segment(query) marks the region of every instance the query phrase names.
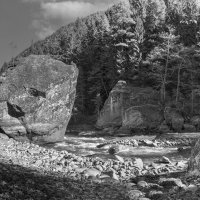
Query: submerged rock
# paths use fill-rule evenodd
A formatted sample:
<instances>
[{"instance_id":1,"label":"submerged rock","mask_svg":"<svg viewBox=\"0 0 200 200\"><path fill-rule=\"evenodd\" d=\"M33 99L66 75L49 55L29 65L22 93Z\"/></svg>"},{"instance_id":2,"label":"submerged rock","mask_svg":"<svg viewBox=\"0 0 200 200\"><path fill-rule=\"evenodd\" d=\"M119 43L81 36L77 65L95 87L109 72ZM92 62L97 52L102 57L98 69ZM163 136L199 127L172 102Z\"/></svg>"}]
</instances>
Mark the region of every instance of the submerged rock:
<instances>
[{"instance_id":1,"label":"submerged rock","mask_svg":"<svg viewBox=\"0 0 200 200\"><path fill-rule=\"evenodd\" d=\"M124 159L121 157L117 155L114 155L114 156L116 159L117 160L123 163L124 163Z\"/></svg>"},{"instance_id":2,"label":"submerged rock","mask_svg":"<svg viewBox=\"0 0 200 200\"><path fill-rule=\"evenodd\" d=\"M38 56L32 55L23 59L22 59L16 67L7 70L5 79L0 86L0 128L9 136L16 139L21 139L28 138L36 142L54 142L63 140L68 122L71 116L71 112L74 102L76 90L76 84L78 73L76 66L72 65L66 65L59 61L53 59L48 56Z\"/></svg>"},{"instance_id":3,"label":"submerged rock","mask_svg":"<svg viewBox=\"0 0 200 200\"><path fill-rule=\"evenodd\" d=\"M161 163L170 164L171 163L170 159L164 156L161 156L163 157L155 161L157 163Z\"/></svg>"},{"instance_id":4,"label":"submerged rock","mask_svg":"<svg viewBox=\"0 0 200 200\"><path fill-rule=\"evenodd\" d=\"M114 145L112 146L108 149L108 153L111 155L114 155L120 152L120 149L118 145Z\"/></svg>"}]
</instances>

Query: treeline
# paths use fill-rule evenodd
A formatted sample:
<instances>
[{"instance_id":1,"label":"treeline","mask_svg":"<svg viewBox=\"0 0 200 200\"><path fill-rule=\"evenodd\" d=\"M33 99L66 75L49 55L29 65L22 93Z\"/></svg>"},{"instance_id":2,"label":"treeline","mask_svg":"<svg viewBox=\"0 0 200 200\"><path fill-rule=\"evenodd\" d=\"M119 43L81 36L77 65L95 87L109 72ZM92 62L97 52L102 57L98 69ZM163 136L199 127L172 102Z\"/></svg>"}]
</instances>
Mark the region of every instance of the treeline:
<instances>
[{"instance_id":1,"label":"treeline","mask_svg":"<svg viewBox=\"0 0 200 200\"><path fill-rule=\"evenodd\" d=\"M7 67L14 67L20 58L33 54L49 54L54 58L62 61L68 64L75 62L79 69L79 76L77 90L77 96L75 104L75 110L80 113L91 115L97 113L108 96L110 91L119 79L124 80L136 86L150 86L159 91L160 91L160 101L164 108L167 102L175 105L178 109L182 109L190 115L196 114L199 105L200 83L200 70L199 66L200 60L200 16L199 4L197 0L127 0L115 5L106 11L94 14L82 19L77 19L75 22L61 28L49 37L42 41L38 41L15 58L15 62L10 62Z\"/></svg>"}]
</instances>

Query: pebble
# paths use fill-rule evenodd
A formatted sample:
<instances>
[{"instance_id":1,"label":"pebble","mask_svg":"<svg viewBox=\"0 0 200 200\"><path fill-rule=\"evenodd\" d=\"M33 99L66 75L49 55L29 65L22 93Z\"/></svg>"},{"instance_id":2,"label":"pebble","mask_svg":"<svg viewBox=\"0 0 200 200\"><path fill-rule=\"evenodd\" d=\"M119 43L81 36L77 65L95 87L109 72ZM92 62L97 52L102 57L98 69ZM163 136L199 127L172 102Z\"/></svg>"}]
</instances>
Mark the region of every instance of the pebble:
<instances>
[{"instance_id":1,"label":"pebble","mask_svg":"<svg viewBox=\"0 0 200 200\"><path fill-rule=\"evenodd\" d=\"M155 190L151 190L148 195L151 199L158 199L162 197L163 196L163 192L161 191Z\"/></svg>"},{"instance_id":2,"label":"pebble","mask_svg":"<svg viewBox=\"0 0 200 200\"><path fill-rule=\"evenodd\" d=\"M177 178L160 178L159 183L159 185L166 187L175 187L173 186L183 187L181 188L185 187L185 183L184 185L181 180Z\"/></svg>"},{"instance_id":3,"label":"pebble","mask_svg":"<svg viewBox=\"0 0 200 200\"><path fill-rule=\"evenodd\" d=\"M83 172L84 176L88 177L91 176L97 177L97 176L101 174L101 171L98 170L94 168L90 168L92 169L87 169L84 171Z\"/></svg>"},{"instance_id":4,"label":"pebble","mask_svg":"<svg viewBox=\"0 0 200 200\"><path fill-rule=\"evenodd\" d=\"M128 195L129 199L132 200L138 200L138 198L143 196L143 193L139 190L130 190L127 195Z\"/></svg>"},{"instance_id":5,"label":"pebble","mask_svg":"<svg viewBox=\"0 0 200 200\"><path fill-rule=\"evenodd\" d=\"M149 184L145 181L139 181L137 184L138 187L143 189L144 188L149 188Z\"/></svg>"},{"instance_id":6,"label":"pebble","mask_svg":"<svg viewBox=\"0 0 200 200\"><path fill-rule=\"evenodd\" d=\"M159 163L170 164L171 163L170 159L164 156L161 156L163 157L155 162Z\"/></svg>"},{"instance_id":7,"label":"pebble","mask_svg":"<svg viewBox=\"0 0 200 200\"><path fill-rule=\"evenodd\" d=\"M133 166L139 169L140 170L142 170L144 166L142 159L138 158L135 158L131 161L133 162Z\"/></svg>"},{"instance_id":8,"label":"pebble","mask_svg":"<svg viewBox=\"0 0 200 200\"><path fill-rule=\"evenodd\" d=\"M121 157L117 155L114 155L115 159L123 163L124 163L124 159Z\"/></svg>"}]
</instances>

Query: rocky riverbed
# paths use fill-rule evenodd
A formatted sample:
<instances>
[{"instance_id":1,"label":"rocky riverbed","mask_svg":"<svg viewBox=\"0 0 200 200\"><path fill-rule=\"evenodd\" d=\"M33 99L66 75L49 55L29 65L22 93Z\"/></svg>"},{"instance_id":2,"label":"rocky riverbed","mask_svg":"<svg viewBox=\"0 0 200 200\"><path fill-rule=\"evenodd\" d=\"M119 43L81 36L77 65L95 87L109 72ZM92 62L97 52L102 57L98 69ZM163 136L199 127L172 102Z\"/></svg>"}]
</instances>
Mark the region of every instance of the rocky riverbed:
<instances>
[{"instance_id":1,"label":"rocky riverbed","mask_svg":"<svg viewBox=\"0 0 200 200\"><path fill-rule=\"evenodd\" d=\"M112 159L104 159L93 157L83 156L79 156L64 150L60 151L51 148L47 148L25 142L25 143L15 141L12 139L1 139L0 144L0 199L38 199L64 199L103 199L108 200L112 199L133 200L164 199L200 199L199 191L200 178L196 177L187 177L185 174L187 167L187 159L175 162L164 156L150 163L144 163L142 159L134 157L130 158L123 158L114 153Z\"/></svg>"}]
</instances>

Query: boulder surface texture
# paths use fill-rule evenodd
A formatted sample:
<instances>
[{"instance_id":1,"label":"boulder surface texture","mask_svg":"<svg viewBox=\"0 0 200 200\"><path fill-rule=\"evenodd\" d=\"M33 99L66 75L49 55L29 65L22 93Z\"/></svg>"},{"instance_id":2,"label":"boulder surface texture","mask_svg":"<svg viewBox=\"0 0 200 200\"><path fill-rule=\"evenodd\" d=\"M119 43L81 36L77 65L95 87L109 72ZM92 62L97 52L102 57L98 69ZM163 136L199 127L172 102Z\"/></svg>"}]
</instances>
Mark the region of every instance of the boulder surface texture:
<instances>
[{"instance_id":1,"label":"boulder surface texture","mask_svg":"<svg viewBox=\"0 0 200 200\"><path fill-rule=\"evenodd\" d=\"M71 113L75 98L78 71L75 65L67 65L59 61L53 59L48 56L40 56L32 55L21 60L15 68L9 68L4 74L4 76L0 84L0 131L13 138L19 140L26 140L28 139L39 143L54 142L63 140L67 125L71 116Z\"/></svg>"}]
</instances>

